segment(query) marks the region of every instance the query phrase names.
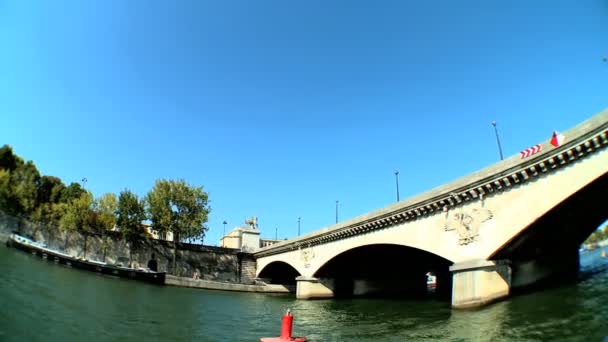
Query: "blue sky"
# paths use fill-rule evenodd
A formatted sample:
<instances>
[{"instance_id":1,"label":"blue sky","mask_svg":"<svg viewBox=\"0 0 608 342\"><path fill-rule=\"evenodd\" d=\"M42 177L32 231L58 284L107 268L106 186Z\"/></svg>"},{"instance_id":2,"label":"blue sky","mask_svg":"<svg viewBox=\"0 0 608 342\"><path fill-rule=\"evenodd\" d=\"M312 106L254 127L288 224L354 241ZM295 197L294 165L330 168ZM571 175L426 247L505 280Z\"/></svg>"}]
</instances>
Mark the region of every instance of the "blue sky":
<instances>
[{"instance_id":1,"label":"blue sky","mask_svg":"<svg viewBox=\"0 0 608 342\"><path fill-rule=\"evenodd\" d=\"M295 237L300 216L302 234L334 223L336 199L340 201L340 220L353 217L395 202L395 169L400 171L400 191L402 200L497 162L498 153L491 121L496 120L506 157L550 137L553 130L565 130L608 107L608 65L601 58L608 55L608 3L604 1L303 1L22 1L0 1L0 143L10 143L18 154L35 162L43 173L61 177L66 183L87 177L86 187L98 195L128 188L143 196L158 178L183 179L209 192L212 210L206 243L217 244L226 219L229 228L256 214L264 237Z\"/></svg>"}]
</instances>

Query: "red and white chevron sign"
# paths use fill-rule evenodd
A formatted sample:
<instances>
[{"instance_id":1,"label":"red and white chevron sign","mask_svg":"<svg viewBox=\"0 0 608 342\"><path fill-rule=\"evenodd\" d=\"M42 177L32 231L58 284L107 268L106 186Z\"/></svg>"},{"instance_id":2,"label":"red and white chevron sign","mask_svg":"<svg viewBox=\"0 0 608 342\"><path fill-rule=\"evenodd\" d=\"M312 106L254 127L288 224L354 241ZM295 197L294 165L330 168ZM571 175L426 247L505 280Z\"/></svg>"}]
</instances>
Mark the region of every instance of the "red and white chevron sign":
<instances>
[{"instance_id":1,"label":"red and white chevron sign","mask_svg":"<svg viewBox=\"0 0 608 342\"><path fill-rule=\"evenodd\" d=\"M541 151L543 145L537 144L520 152L521 156L522 159L528 157Z\"/></svg>"}]
</instances>

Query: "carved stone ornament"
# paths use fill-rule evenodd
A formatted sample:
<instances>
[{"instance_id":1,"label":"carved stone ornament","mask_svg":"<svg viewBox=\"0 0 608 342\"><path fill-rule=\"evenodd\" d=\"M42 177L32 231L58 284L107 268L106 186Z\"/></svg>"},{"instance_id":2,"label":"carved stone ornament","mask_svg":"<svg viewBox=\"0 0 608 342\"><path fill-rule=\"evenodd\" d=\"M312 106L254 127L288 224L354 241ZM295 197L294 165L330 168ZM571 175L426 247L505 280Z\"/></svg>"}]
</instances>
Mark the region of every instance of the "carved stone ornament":
<instances>
[{"instance_id":1,"label":"carved stone ornament","mask_svg":"<svg viewBox=\"0 0 608 342\"><path fill-rule=\"evenodd\" d=\"M479 228L482 223L492 219L494 215L491 210L481 207L483 208L476 208L469 210L457 210L449 211L444 209L445 215L444 220L444 227L445 231L451 231L456 230L459 236L459 245L465 245L477 241L479 234Z\"/></svg>"},{"instance_id":2,"label":"carved stone ornament","mask_svg":"<svg viewBox=\"0 0 608 342\"><path fill-rule=\"evenodd\" d=\"M309 268L311 260L315 257L313 248L309 245L307 247L303 248L299 247L300 253L300 258L303 263L305 268Z\"/></svg>"}]
</instances>

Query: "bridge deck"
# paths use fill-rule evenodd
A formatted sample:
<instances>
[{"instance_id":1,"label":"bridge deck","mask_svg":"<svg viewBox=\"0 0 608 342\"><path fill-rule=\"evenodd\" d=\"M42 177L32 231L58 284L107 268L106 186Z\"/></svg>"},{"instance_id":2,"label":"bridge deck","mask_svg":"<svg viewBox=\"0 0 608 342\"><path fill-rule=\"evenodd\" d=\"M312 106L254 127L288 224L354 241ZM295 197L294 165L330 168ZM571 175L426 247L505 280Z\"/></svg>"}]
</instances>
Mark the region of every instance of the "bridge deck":
<instances>
[{"instance_id":1,"label":"bridge deck","mask_svg":"<svg viewBox=\"0 0 608 342\"><path fill-rule=\"evenodd\" d=\"M295 249L301 246L312 246L381 228L411 220L457 206L480 197L503 191L512 186L524 183L540 175L549 173L585 156L608 146L608 109L563 133L566 138L565 142L557 148L551 145L549 140L541 144L542 148L537 154L524 158L518 154L473 173L423 193L385 207L305 235L266 247L253 254L257 257L276 254Z\"/></svg>"}]
</instances>

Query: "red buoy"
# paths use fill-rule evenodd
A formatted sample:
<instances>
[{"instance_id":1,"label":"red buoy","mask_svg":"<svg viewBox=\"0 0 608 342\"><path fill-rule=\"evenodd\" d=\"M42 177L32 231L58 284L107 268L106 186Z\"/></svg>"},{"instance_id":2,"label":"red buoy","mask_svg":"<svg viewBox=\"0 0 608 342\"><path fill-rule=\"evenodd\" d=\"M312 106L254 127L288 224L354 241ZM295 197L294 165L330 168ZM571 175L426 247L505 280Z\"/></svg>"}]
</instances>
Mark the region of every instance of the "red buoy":
<instances>
[{"instance_id":1,"label":"red buoy","mask_svg":"<svg viewBox=\"0 0 608 342\"><path fill-rule=\"evenodd\" d=\"M292 337L293 319L294 316L291 313L289 309L288 309L282 320L281 334L280 337L267 337L259 339L262 342L282 342L286 341L305 342L307 341L306 337Z\"/></svg>"}]
</instances>

